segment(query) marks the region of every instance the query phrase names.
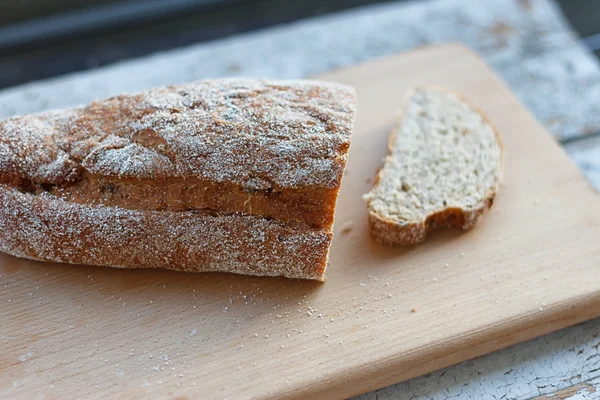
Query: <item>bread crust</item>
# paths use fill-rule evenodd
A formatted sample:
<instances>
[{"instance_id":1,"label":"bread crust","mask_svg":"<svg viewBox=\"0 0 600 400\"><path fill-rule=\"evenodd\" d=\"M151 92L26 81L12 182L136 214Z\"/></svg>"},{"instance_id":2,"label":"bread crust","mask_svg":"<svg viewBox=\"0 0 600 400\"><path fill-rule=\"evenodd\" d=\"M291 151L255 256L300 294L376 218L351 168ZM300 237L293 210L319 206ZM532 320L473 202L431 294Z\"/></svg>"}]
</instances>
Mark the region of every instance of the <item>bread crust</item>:
<instances>
[{"instance_id":1,"label":"bread crust","mask_svg":"<svg viewBox=\"0 0 600 400\"><path fill-rule=\"evenodd\" d=\"M222 215L209 213L141 211L99 206L95 207L68 202L47 194L34 195L20 192L7 185L0 185L0 250L16 256L35 260L132 268L164 268L190 272L217 271L253 275L281 276L296 278L323 280L332 233L326 230L311 229L303 224L284 223L259 217L237 214Z\"/></svg>"},{"instance_id":2,"label":"bread crust","mask_svg":"<svg viewBox=\"0 0 600 400\"><path fill-rule=\"evenodd\" d=\"M495 191L489 194L486 200L474 208L468 209L453 207L449 207L429 215L423 220L416 222L402 225L392 220L383 218L373 211L369 211L369 222L372 235L379 243L390 246L400 246L413 245L422 242L431 231L441 228L449 227L458 228L465 230L472 228L478 221L485 211L491 207L495 196Z\"/></svg>"},{"instance_id":3,"label":"bread crust","mask_svg":"<svg viewBox=\"0 0 600 400\"><path fill-rule=\"evenodd\" d=\"M190 178L239 185L250 190L276 190L282 188L338 188L345 165L353 124L356 96L353 88L341 84L312 81L276 81L238 78L209 80L149 90L138 94L119 96L95 102L88 106L13 117L0 122L0 172L42 184L67 185L80 179L82 174L137 179L153 179Z\"/></svg>"},{"instance_id":4,"label":"bread crust","mask_svg":"<svg viewBox=\"0 0 600 400\"><path fill-rule=\"evenodd\" d=\"M493 189L488 192L481 202L470 208L449 207L443 208L426 216L421 220L402 224L396 221L382 217L370 208L370 199L367 203L369 224L371 235L379 243L389 246L404 246L413 245L424 241L429 233L439 228L456 228L467 230L475 226L482 216L492 205L502 177L503 157L504 147L500 136L497 130L486 115L463 96L445 88L429 86L421 88L428 90L434 90L452 95L476 111L492 129L495 135L501 154L497 181ZM407 95L399 121L388 139L388 148L387 157L392 154L397 135L397 129L401 125L405 110L415 89ZM383 170L383 166L375 177L373 187L377 185Z\"/></svg>"},{"instance_id":5,"label":"bread crust","mask_svg":"<svg viewBox=\"0 0 600 400\"><path fill-rule=\"evenodd\" d=\"M277 81L239 78L201 81L96 101L88 106L13 117L0 122L0 250L9 254L39 260L135 268L158 267L187 271L217 271L323 280L332 236L333 215L347 157L354 120L356 92L346 85L314 81Z\"/></svg>"}]
</instances>

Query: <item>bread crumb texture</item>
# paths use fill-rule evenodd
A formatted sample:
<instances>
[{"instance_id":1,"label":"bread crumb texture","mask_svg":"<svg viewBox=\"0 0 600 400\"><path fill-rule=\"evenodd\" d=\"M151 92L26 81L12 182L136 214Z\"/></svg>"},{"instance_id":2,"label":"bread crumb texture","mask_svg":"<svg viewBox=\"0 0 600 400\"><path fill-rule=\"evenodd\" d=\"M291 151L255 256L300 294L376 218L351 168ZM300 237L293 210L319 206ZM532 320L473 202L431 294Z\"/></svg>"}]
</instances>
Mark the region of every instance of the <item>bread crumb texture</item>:
<instances>
[{"instance_id":1,"label":"bread crumb texture","mask_svg":"<svg viewBox=\"0 0 600 400\"><path fill-rule=\"evenodd\" d=\"M384 165L377 177L372 191L366 195L372 230L375 237L386 244L412 244L423 240L430 229L442 226L454 226L466 229L471 227L483 210L491 206L500 178L502 158L502 147L497 133L481 113L452 93L430 88L417 88L411 94L400 121L393 131Z\"/></svg>"}]
</instances>

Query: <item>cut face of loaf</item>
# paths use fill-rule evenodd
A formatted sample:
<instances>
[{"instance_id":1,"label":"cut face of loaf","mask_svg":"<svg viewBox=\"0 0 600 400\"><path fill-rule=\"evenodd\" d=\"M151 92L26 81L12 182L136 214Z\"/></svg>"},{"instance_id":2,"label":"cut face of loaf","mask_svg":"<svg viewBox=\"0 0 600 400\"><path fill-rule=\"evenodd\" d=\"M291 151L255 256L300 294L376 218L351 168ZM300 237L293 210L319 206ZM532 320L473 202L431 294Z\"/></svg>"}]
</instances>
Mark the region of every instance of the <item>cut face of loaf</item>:
<instances>
[{"instance_id":1,"label":"cut face of loaf","mask_svg":"<svg viewBox=\"0 0 600 400\"><path fill-rule=\"evenodd\" d=\"M407 245L417 243L425 239L427 233L434 228L449 226L467 229L472 227L483 212L491 206L500 180L502 160L502 146L498 135L482 114L454 94L431 88L417 88L410 95L399 122L390 136L388 153L383 167L378 174L372 191L365 196L368 203L369 220L373 236L382 243L389 245Z\"/></svg>"},{"instance_id":2,"label":"cut face of loaf","mask_svg":"<svg viewBox=\"0 0 600 400\"><path fill-rule=\"evenodd\" d=\"M346 163L355 111L355 91L346 85L314 81L274 81L259 79L217 79L155 89L132 95L123 95L95 102L88 106L14 117L0 122L0 250L18 256L41 260L127 267L161 267L192 271L221 271L260 275L274 275L323 280L327 260L336 201Z\"/></svg>"}]
</instances>

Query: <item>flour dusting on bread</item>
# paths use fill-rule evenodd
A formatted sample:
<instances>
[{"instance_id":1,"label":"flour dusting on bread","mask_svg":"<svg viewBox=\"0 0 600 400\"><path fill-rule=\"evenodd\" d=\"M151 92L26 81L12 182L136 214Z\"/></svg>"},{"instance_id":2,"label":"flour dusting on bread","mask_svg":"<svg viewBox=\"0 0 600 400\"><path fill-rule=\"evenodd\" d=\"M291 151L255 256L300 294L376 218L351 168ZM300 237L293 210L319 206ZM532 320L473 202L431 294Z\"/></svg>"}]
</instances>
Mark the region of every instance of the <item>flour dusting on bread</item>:
<instances>
[{"instance_id":1,"label":"flour dusting on bread","mask_svg":"<svg viewBox=\"0 0 600 400\"><path fill-rule=\"evenodd\" d=\"M323 280L331 242L334 211L346 163L355 112L356 93L353 88L342 84L314 81L280 81L240 78L201 81L100 100L87 106L14 117L0 121L0 250L17 256L41 260L136 268L161 267L189 271L219 271Z\"/></svg>"}]
</instances>

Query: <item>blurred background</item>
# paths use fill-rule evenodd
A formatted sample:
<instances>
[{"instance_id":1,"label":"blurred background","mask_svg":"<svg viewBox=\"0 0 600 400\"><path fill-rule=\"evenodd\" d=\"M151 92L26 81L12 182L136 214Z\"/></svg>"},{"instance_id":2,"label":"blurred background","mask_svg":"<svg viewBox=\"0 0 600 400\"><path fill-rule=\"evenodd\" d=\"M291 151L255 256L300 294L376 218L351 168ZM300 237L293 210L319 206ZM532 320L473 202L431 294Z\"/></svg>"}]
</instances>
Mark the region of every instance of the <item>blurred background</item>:
<instances>
[{"instance_id":1,"label":"blurred background","mask_svg":"<svg viewBox=\"0 0 600 400\"><path fill-rule=\"evenodd\" d=\"M175 48L303 19L377 3L391 3L383 0L127 0L0 0L0 88L96 67L162 50ZM600 45L600 4L599 0L558 0L557 2L574 28L593 51L598 51Z\"/></svg>"}]
</instances>

